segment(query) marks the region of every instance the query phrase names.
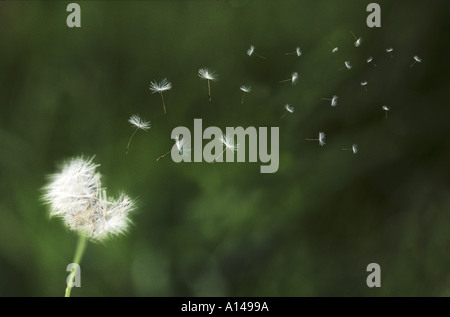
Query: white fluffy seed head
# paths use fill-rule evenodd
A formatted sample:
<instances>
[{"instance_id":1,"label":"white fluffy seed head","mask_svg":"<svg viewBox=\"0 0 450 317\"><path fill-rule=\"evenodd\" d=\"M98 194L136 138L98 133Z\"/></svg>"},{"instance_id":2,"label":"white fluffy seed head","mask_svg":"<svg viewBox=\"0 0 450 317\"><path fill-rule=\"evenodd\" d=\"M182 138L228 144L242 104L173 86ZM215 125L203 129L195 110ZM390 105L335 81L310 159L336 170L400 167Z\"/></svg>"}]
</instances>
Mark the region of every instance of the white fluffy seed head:
<instances>
[{"instance_id":1,"label":"white fluffy seed head","mask_svg":"<svg viewBox=\"0 0 450 317\"><path fill-rule=\"evenodd\" d=\"M165 91L169 90L172 88L172 84L165 78L163 78L159 83L155 81L152 81L149 88L152 92L153 93L157 93L157 92L161 93Z\"/></svg>"},{"instance_id":2,"label":"white fluffy seed head","mask_svg":"<svg viewBox=\"0 0 450 317\"><path fill-rule=\"evenodd\" d=\"M414 56L414 60L419 63L421 63L422 59L418 56L416 56L418 55Z\"/></svg>"},{"instance_id":3,"label":"white fluffy seed head","mask_svg":"<svg viewBox=\"0 0 450 317\"><path fill-rule=\"evenodd\" d=\"M233 152L238 150L238 148L239 144L235 144L234 139L228 134L224 135L223 134L220 138L220 141L225 145L226 149L230 150Z\"/></svg>"},{"instance_id":4,"label":"white fluffy seed head","mask_svg":"<svg viewBox=\"0 0 450 317\"><path fill-rule=\"evenodd\" d=\"M71 230L76 231L84 235L93 240L101 241L111 236L126 232L130 223L129 214L134 208L134 203L129 197L123 194L116 200L106 197L106 191L102 189L100 180L101 175L95 171L98 166L93 163L93 158L89 159L79 157L71 160L62 166L61 171L50 176L50 180L48 185L44 187L45 194L43 196L44 202L50 206L50 217L55 216L61 218L66 226Z\"/></svg>"},{"instance_id":5,"label":"white fluffy seed head","mask_svg":"<svg viewBox=\"0 0 450 317\"><path fill-rule=\"evenodd\" d=\"M242 86L241 85L240 90L246 93L251 92L252 88L249 86Z\"/></svg>"},{"instance_id":6,"label":"white fluffy seed head","mask_svg":"<svg viewBox=\"0 0 450 317\"><path fill-rule=\"evenodd\" d=\"M252 45L250 45L249 49L247 51L247 55L250 56L254 53L255 47Z\"/></svg>"},{"instance_id":7,"label":"white fluffy seed head","mask_svg":"<svg viewBox=\"0 0 450 317\"><path fill-rule=\"evenodd\" d=\"M368 63L372 62L373 58L371 55L369 58L367 58L366 62Z\"/></svg>"},{"instance_id":8,"label":"white fluffy seed head","mask_svg":"<svg viewBox=\"0 0 450 317\"><path fill-rule=\"evenodd\" d=\"M362 38L361 37L357 39L354 44L356 46L354 47L359 47L360 46L362 42Z\"/></svg>"},{"instance_id":9,"label":"white fluffy seed head","mask_svg":"<svg viewBox=\"0 0 450 317\"><path fill-rule=\"evenodd\" d=\"M352 146L352 150L355 155L358 151L358 145L357 144L353 144Z\"/></svg>"},{"instance_id":10,"label":"white fluffy seed head","mask_svg":"<svg viewBox=\"0 0 450 317\"><path fill-rule=\"evenodd\" d=\"M296 54L299 58L302 54L300 47L296 47Z\"/></svg>"},{"instance_id":11,"label":"white fluffy seed head","mask_svg":"<svg viewBox=\"0 0 450 317\"><path fill-rule=\"evenodd\" d=\"M190 150L188 143L184 137L176 136L175 139L175 144L180 155L183 155L189 152Z\"/></svg>"},{"instance_id":12,"label":"white fluffy seed head","mask_svg":"<svg viewBox=\"0 0 450 317\"><path fill-rule=\"evenodd\" d=\"M291 113L295 112L294 111L294 107L290 106L291 105L287 104L285 106L286 111L290 112Z\"/></svg>"},{"instance_id":13,"label":"white fluffy seed head","mask_svg":"<svg viewBox=\"0 0 450 317\"><path fill-rule=\"evenodd\" d=\"M385 105L383 105L382 108L384 111L390 111L390 107L389 107Z\"/></svg>"},{"instance_id":14,"label":"white fluffy seed head","mask_svg":"<svg viewBox=\"0 0 450 317\"><path fill-rule=\"evenodd\" d=\"M335 53L339 50L338 47L334 47L332 50L332 53Z\"/></svg>"},{"instance_id":15,"label":"white fluffy seed head","mask_svg":"<svg viewBox=\"0 0 450 317\"><path fill-rule=\"evenodd\" d=\"M139 115L135 114L133 114L128 120L131 125L139 129L146 131L149 129L150 129L151 125L149 121L145 121L141 119Z\"/></svg>"},{"instance_id":16,"label":"white fluffy seed head","mask_svg":"<svg viewBox=\"0 0 450 317\"><path fill-rule=\"evenodd\" d=\"M361 84L361 86L365 86L369 83L367 81L363 81L359 84Z\"/></svg>"},{"instance_id":17,"label":"white fluffy seed head","mask_svg":"<svg viewBox=\"0 0 450 317\"><path fill-rule=\"evenodd\" d=\"M291 80L293 85L295 84L298 79L298 74L297 72L293 72L291 76Z\"/></svg>"},{"instance_id":18,"label":"white fluffy seed head","mask_svg":"<svg viewBox=\"0 0 450 317\"><path fill-rule=\"evenodd\" d=\"M386 47L386 52L389 53L393 52L394 49L392 47L388 47L387 49Z\"/></svg>"},{"instance_id":19,"label":"white fluffy seed head","mask_svg":"<svg viewBox=\"0 0 450 317\"><path fill-rule=\"evenodd\" d=\"M211 71L210 71L206 68L200 68L198 72L198 76L202 79L214 81L217 80L215 72Z\"/></svg>"},{"instance_id":20,"label":"white fluffy seed head","mask_svg":"<svg viewBox=\"0 0 450 317\"><path fill-rule=\"evenodd\" d=\"M344 63L346 68L350 70L352 67L350 63L350 61L345 61Z\"/></svg>"},{"instance_id":21,"label":"white fluffy seed head","mask_svg":"<svg viewBox=\"0 0 450 317\"><path fill-rule=\"evenodd\" d=\"M336 95L333 95L331 101L331 106L334 107L336 106L338 102L338 98L340 98Z\"/></svg>"},{"instance_id":22,"label":"white fluffy seed head","mask_svg":"<svg viewBox=\"0 0 450 317\"><path fill-rule=\"evenodd\" d=\"M321 146L325 145L325 134L324 132L320 132L319 135L319 145Z\"/></svg>"}]
</instances>

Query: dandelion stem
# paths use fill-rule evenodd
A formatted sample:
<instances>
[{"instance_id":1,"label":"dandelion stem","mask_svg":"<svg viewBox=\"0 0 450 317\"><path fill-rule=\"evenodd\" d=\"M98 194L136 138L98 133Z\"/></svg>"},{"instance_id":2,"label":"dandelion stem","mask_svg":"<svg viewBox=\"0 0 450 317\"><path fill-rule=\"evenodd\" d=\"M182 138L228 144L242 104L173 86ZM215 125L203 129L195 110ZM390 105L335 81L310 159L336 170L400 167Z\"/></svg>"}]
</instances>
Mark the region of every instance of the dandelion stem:
<instances>
[{"instance_id":1,"label":"dandelion stem","mask_svg":"<svg viewBox=\"0 0 450 317\"><path fill-rule=\"evenodd\" d=\"M243 92L241 103L242 105L244 102L245 92Z\"/></svg>"},{"instance_id":2,"label":"dandelion stem","mask_svg":"<svg viewBox=\"0 0 450 317\"><path fill-rule=\"evenodd\" d=\"M354 33L352 32L354 31L350 31L353 36L355 39L355 40L359 40L358 39Z\"/></svg>"},{"instance_id":3,"label":"dandelion stem","mask_svg":"<svg viewBox=\"0 0 450 317\"><path fill-rule=\"evenodd\" d=\"M165 114L166 114L166 110L164 98L162 92L160 93L161 95L163 105L164 113Z\"/></svg>"},{"instance_id":4,"label":"dandelion stem","mask_svg":"<svg viewBox=\"0 0 450 317\"><path fill-rule=\"evenodd\" d=\"M262 59L266 59L266 57L260 55L255 52L254 54L260 58Z\"/></svg>"},{"instance_id":5,"label":"dandelion stem","mask_svg":"<svg viewBox=\"0 0 450 317\"><path fill-rule=\"evenodd\" d=\"M155 160L158 161L165 157L165 156L171 152L171 150L169 151L163 155L162 155Z\"/></svg>"},{"instance_id":6,"label":"dandelion stem","mask_svg":"<svg viewBox=\"0 0 450 317\"><path fill-rule=\"evenodd\" d=\"M330 101L333 99L325 98L321 98L319 99L324 100Z\"/></svg>"},{"instance_id":7,"label":"dandelion stem","mask_svg":"<svg viewBox=\"0 0 450 317\"><path fill-rule=\"evenodd\" d=\"M210 81L208 78L208 88L209 100L211 103L212 99L210 87Z\"/></svg>"},{"instance_id":8,"label":"dandelion stem","mask_svg":"<svg viewBox=\"0 0 450 317\"><path fill-rule=\"evenodd\" d=\"M284 118L284 117L288 112L287 110L283 115L280 120Z\"/></svg>"},{"instance_id":9,"label":"dandelion stem","mask_svg":"<svg viewBox=\"0 0 450 317\"><path fill-rule=\"evenodd\" d=\"M292 80L290 79L286 79L284 80L280 80L279 83L282 83L287 82Z\"/></svg>"},{"instance_id":10,"label":"dandelion stem","mask_svg":"<svg viewBox=\"0 0 450 317\"><path fill-rule=\"evenodd\" d=\"M83 255L86 248L86 237L84 234L80 234L78 238L78 241L73 261L73 263L80 264ZM65 293L65 297L70 297L72 286L75 278L74 274L72 280L68 284ZM73 274L74 272L70 273Z\"/></svg>"},{"instance_id":11,"label":"dandelion stem","mask_svg":"<svg viewBox=\"0 0 450 317\"><path fill-rule=\"evenodd\" d=\"M305 140L312 141L319 141L319 139L315 139L305 138Z\"/></svg>"},{"instance_id":12,"label":"dandelion stem","mask_svg":"<svg viewBox=\"0 0 450 317\"><path fill-rule=\"evenodd\" d=\"M136 128L134 132L130 138L126 148L126 154L128 153L129 147L132 139L136 133L139 129L140 128Z\"/></svg>"}]
</instances>

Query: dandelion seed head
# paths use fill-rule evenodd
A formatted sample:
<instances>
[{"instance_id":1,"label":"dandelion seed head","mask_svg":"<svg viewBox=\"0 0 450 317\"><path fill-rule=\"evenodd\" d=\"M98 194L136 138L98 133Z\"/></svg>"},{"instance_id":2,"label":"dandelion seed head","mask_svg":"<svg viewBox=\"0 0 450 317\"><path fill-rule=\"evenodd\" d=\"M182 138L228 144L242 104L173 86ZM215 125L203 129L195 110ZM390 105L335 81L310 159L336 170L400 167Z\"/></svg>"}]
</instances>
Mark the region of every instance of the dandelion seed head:
<instances>
[{"instance_id":1,"label":"dandelion seed head","mask_svg":"<svg viewBox=\"0 0 450 317\"><path fill-rule=\"evenodd\" d=\"M386 52L389 53L393 52L394 49L391 47L387 48L386 47Z\"/></svg>"},{"instance_id":2,"label":"dandelion seed head","mask_svg":"<svg viewBox=\"0 0 450 317\"><path fill-rule=\"evenodd\" d=\"M247 51L247 55L250 56L254 53L255 47L252 45L250 45L249 49Z\"/></svg>"},{"instance_id":3,"label":"dandelion seed head","mask_svg":"<svg viewBox=\"0 0 450 317\"><path fill-rule=\"evenodd\" d=\"M369 58L367 58L366 62L368 63L372 62L373 58L371 55Z\"/></svg>"},{"instance_id":4,"label":"dandelion seed head","mask_svg":"<svg viewBox=\"0 0 450 317\"><path fill-rule=\"evenodd\" d=\"M331 106L333 106L333 107L337 105L338 101L338 97L339 98L337 95L333 95L331 101Z\"/></svg>"},{"instance_id":5,"label":"dandelion seed head","mask_svg":"<svg viewBox=\"0 0 450 317\"><path fill-rule=\"evenodd\" d=\"M252 88L249 86L242 86L241 85L240 90L246 93L251 92Z\"/></svg>"},{"instance_id":6,"label":"dandelion seed head","mask_svg":"<svg viewBox=\"0 0 450 317\"><path fill-rule=\"evenodd\" d=\"M362 42L362 38L361 37L357 39L354 44L356 46L354 47L359 47L360 46Z\"/></svg>"},{"instance_id":7,"label":"dandelion seed head","mask_svg":"<svg viewBox=\"0 0 450 317\"><path fill-rule=\"evenodd\" d=\"M357 144L353 144L352 146L352 150L355 155L358 151L358 145Z\"/></svg>"},{"instance_id":8,"label":"dandelion seed head","mask_svg":"<svg viewBox=\"0 0 450 317\"><path fill-rule=\"evenodd\" d=\"M335 53L339 50L338 47L336 47L332 49L332 53Z\"/></svg>"},{"instance_id":9,"label":"dandelion seed head","mask_svg":"<svg viewBox=\"0 0 450 317\"><path fill-rule=\"evenodd\" d=\"M324 132L320 132L319 135L319 145L321 146L325 145L325 137L326 137Z\"/></svg>"},{"instance_id":10,"label":"dandelion seed head","mask_svg":"<svg viewBox=\"0 0 450 317\"><path fill-rule=\"evenodd\" d=\"M383 105L382 108L384 111L390 111L390 107L389 107L385 105Z\"/></svg>"},{"instance_id":11,"label":"dandelion seed head","mask_svg":"<svg viewBox=\"0 0 450 317\"><path fill-rule=\"evenodd\" d=\"M145 121L141 119L139 115L135 114L133 114L128 120L131 125L139 129L146 131L151 128L151 124L149 121Z\"/></svg>"},{"instance_id":12,"label":"dandelion seed head","mask_svg":"<svg viewBox=\"0 0 450 317\"><path fill-rule=\"evenodd\" d=\"M149 88L152 92L153 93L157 93L157 92L161 93L165 91L169 90L172 88L172 84L165 78L160 82L152 81Z\"/></svg>"},{"instance_id":13,"label":"dandelion seed head","mask_svg":"<svg viewBox=\"0 0 450 317\"><path fill-rule=\"evenodd\" d=\"M361 86L365 86L369 83L367 81L363 81L359 84L361 84Z\"/></svg>"},{"instance_id":14,"label":"dandelion seed head","mask_svg":"<svg viewBox=\"0 0 450 317\"><path fill-rule=\"evenodd\" d=\"M346 68L350 70L352 67L350 63L350 61L345 61L344 63Z\"/></svg>"},{"instance_id":15,"label":"dandelion seed head","mask_svg":"<svg viewBox=\"0 0 450 317\"><path fill-rule=\"evenodd\" d=\"M125 232L131 222L129 218L129 214L134 208L134 202L127 196L123 194L116 200L111 199L106 197L106 191L102 189L100 180L101 176L96 170L99 165L93 164L93 158L85 159L82 156L71 160L63 165L60 172L50 176L49 184L44 187L45 194L42 197L45 203L50 206L50 217L60 217L66 226L71 230L84 234L93 240L99 241L111 236Z\"/></svg>"},{"instance_id":16,"label":"dandelion seed head","mask_svg":"<svg viewBox=\"0 0 450 317\"><path fill-rule=\"evenodd\" d=\"M300 47L296 47L296 54L299 58L302 54Z\"/></svg>"},{"instance_id":17,"label":"dandelion seed head","mask_svg":"<svg viewBox=\"0 0 450 317\"><path fill-rule=\"evenodd\" d=\"M228 134L224 135L223 134L220 138L221 143L222 143L225 145L226 149L230 150L233 152L238 150L238 148L239 144L235 144L234 139Z\"/></svg>"},{"instance_id":18,"label":"dandelion seed head","mask_svg":"<svg viewBox=\"0 0 450 317\"><path fill-rule=\"evenodd\" d=\"M287 111L291 113L295 112L294 111L294 107L289 105L290 104L286 104L285 107L286 111Z\"/></svg>"},{"instance_id":19,"label":"dandelion seed head","mask_svg":"<svg viewBox=\"0 0 450 317\"><path fill-rule=\"evenodd\" d=\"M417 55L413 57L416 62L421 63L422 61L422 59L418 56Z\"/></svg>"},{"instance_id":20,"label":"dandelion seed head","mask_svg":"<svg viewBox=\"0 0 450 317\"><path fill-rule=\"evenodd\" d=\"M214 81L217 80L216 75L213 71L210 71L206 68L200 68L198 72L198 76L203 79Z\"/></svg>"}]
</instances>

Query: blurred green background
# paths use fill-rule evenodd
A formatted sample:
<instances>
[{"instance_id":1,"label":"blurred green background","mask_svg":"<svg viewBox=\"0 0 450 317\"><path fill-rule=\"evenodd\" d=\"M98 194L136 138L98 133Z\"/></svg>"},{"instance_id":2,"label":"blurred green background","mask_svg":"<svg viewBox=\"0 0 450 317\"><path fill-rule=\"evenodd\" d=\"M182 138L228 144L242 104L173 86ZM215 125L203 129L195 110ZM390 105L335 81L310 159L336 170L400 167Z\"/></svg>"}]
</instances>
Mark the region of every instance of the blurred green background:
<instances>
[{"instance_id":1,"label":"blurred green background","mask_svg":"<svg viewBox=\"0 0 450 317\"><path fill-rule=\"evenodd\" d=\"M49 219L48 209L40 200L47 175L57 171L57 165L76 155L94 156L109 194L116 197L122 190L139 202L133 217L134 224L127 234L102 243L89 243L81 265L81 288L74 288L72 296L450 296L450 219L448 35L448 1L377 1L381 6L382 27L370 29L366 24L368 1L81 1L81 28L71 29L66 26L66 1L1 1L0 9L0 296L62 296L77 237L57 219ZM156 163L156 158L172 148L171 131L177 126L193 127L193 118L203 118L203 127L280 126L280 168L276 174L259 174L260 163L175 163L168 157ZM152 122L151 130L136 133L127 156L124 149L133 130L127 121L133 112ZM160 96L149 91L150 81L168 77L174 88L165 93L167 115L163 114ZM381 264L382 288L373 289L366 287L367 265L373 262ZM207 82L199 79L196 72L203 66L217 71L220 80L212 84L212 103L207 100ZM321 130L328 134L325 147L303 139L315 137ZM294 70L300 74L297 86L277 83L288 77ZM253 89L242 106L240 85L250 85ZM321 97L340 96L338 107L332 108ZM245 55L251 43L266 60ZM363 38L363 44L356 49L350 30ZM298 46L302 48L302 57L283 55ZM359 144L359 154L340 150L355 143ZM286 102L296 109L280 121ZM338 71L346 59L351 61L354 69ZM419 55L424 61L410 68L414 55ZM381 106L386 104L392 108L387 120ZM372 55L378 68L364 62ZM391 45L394 49L393 59L384 50ZM359 85L364 79L369 82L367 92ZM340 48L334 55L328 41Z\"/></svg>"}]
</instances>

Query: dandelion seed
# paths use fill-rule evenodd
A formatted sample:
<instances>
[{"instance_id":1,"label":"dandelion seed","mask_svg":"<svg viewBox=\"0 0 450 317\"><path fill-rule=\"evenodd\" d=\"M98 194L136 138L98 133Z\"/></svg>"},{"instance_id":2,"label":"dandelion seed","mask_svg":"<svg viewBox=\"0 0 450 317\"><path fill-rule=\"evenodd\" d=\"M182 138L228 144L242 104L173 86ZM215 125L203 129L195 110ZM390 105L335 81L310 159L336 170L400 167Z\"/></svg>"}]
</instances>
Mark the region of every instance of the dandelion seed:
<instances>
[{"instance_id":1,"label":"dandelion seed","mask_svg":"<svg viewBox=\"0 0 450 317\"><path fill-rule=\"evenodd\" d=\"M386 53L390 54L391 58L393 58L393 53L391 53L395 50L391 47L386 48Z\"/></svg>"},{"instance_id":2,"label":"dandelion seed","mask_svg":"<svg viewBox=\"0 0 450 317\"><path fill-rule=\"evenodd\" d=\"M224 135L223 134L220 138L220 142L225 146L224 150L214 159L212 163L215 163L219 157L221 157L226 150L228 150L232 152L234 152L238 150L239 144L235 144L234 139L228 134Z\"/></svg>"},{"instance_id":3,"label":"dandelion seed","mask_svg":"<svg viewBox=\"0 0 450 317\"><path fill-rule=\"evenodd\" d=\"M241 86L240 89L243 93L241 101L241 104L245 103L244 102L244 100L245 94L251 92L251 90L252 90L250 86Z\"/></svg>"},{"instance_id":4,"label":"dandelion seed","mask_svg":"<svg viewBox=\"0 0 450 317\"><path fill-rule=\"evenodd\" d=\"M294 107L293 107L288 104L287 104L284 106L286 110L284 114L283 115L280 120L283 119L284 116L289 112L289 113L293 113L294 111Z\"/></svg>"},{"instance_id":5,"label":"dandelion seed","mask_svg":"<svg viewBox=\"0 0 450 317\"><path fill-rule=\"evenodd\" d=\"M287 55L294 55L294 54L298 56L296 57L300 57L302 54L300 47L296 47L296 50L293 52L288 52L284 54Z\"/></svg>"},{"instance_id":6,"label":"dandelion seed","mask_svg":"<svg viewBox=\"0 0 450 317\"><path fill-rule=\"evenodd\" d=\"M359 47L360 46L362 42L362 38L360 36L359 38L357 37L356 36L352 31L350 31L353 36L355 39L356 40L354 44L356 48L357 47Z\"/></svg>"},{"instance_id":7,"label":"dandelion seed","mask_svg":"<svg viewBox=\"0 0 450 317\"><path fill-rule=\"evenodd\" d=\"M367 91L367 86L368 82L367 81L363 81L359 84L366 89L364 90Z\"/></svg>"},{"instance_id":8,"label":"dandelion seed","mask_svg":"<svg viewBox=\"0 0 450 317\"><path fill-rule=\"evenodd\" d=\"M368 59L367 57L366 63L371 63L374 67L378 67L377 66L373 61L373 57L371 55Z\"/></svg>"},{"instance_id":9,"label":"dandelion seed","mask_svg":"<svg viewBox=\"0 0 450 317\"><path fill-rule=\"evenodd\" d=\"M175 136L175 146L180 156L186 155L189 151L190 153L190 148L188 143L183 136L184 135L177 135L179 136ZM165 157L167 155L172 152L172 148L171 150L157 158L156 161L158 161Z\"/></svg>"},{"instance_id":10,"label":"dandelion seed","mask_svg":"<svg viewBox=\"0 0 450 317\"><path fill-rule=\"evenodd\" d=\"M340 98L336 95L333 95L331 99L329 98L321 98L321 100L324 100L331 101L330 104L333 108L334 107L338 104L338 98Z\"/></svg>"},{"instance_id":11,"label":"dandelion seed","mask_svg":"<svg viewBox=\"0 0 450 317\"><path fill-rule=\"evenodd\" d=\"M328 42L331 47L332 47L332 51L331 51L333 54L337 52L339 50L337 46L335 46L330 42Z\"/></svg>"},{"instance_id":12,"label":"dandelion seed","mask_svg":"<svg viewBox=\"0 0 450 317\"><path fill-rule=\"evenodd\" d=\"M352 67L350 63L350 61L345 61L344 64L345 65L338 70L339 71L343 69L346 68L349 70L353 68Z\"/></svg>"},{"instance_id":13,"label":"dandelion seed","mask_svg":"<svg viewBox=\"0 0 450 317\"><path fill-rule=\"evenodd\" d=\"M414 61L410 66L411 67L412 67L417 63L421 63L422 61L422 60L419 56L415 56L413 57Z\"/></svg>"},{"instance_id":14,"label":"dandelion seed","mask_svg":"<svg viewBox=\"0 0 450 317\"><path fill-rule=\"evenodd\" d=\"M290 81L292 82L292 85L296 85L295 84L298 79L298 74L297 72L293 72L291 75L291 78L283 80L280 80L279 83L282 83Z\"/></svg>"},{"instance_id":15,"label":"dandelion seed","mask_svg":"<svg viewBox=\"0 0 450 317\"><path fill-rule=\"evenodd\" d=\"M388 116L388 112L390 111L390 107L389 107L385 105L383 105L382 108L382 110L384 110L386 115L386 119Z\"/></svg>"},{"instance_id":16,"label":"dandelion seed","mask_svg":"<svg viewBox=\"0 0 450 317\"><path fill-rule=\"evenodd\" d=\"M149 88L152 91L152 95L154 93L160 93L162 100L164 112L165 115L166 113L166 108L164 99L163 94L164 91L167 91L171 89L172 88L172 84L165 78L160 82L152 81Z\"/></svg>"},{"instance_id":17,"label":"dandelion seed","mask_svg":"<svg viewBox=\"0 0 450 317\"><path fill-rule=\"evenodd\" d=\"M250 46L248 50L247 49L247 54L248 56L252 56L253 54L257 56L262 59L266 59L266 57L259 55L255 50L255 46L251 45Z\"/></svg>"},{"instance_id":18,"label":"dandelion seed","mask_svg":"<svg viewBox=\"0 0 450 317\"><path fill-rule=\"evenodd\" d=\"M358 146L357 144L353 144L351 148L342 148L342 150L350 150L354 153L352 154L356 154L358 151Z\"/></svg>"},{"instance_id":19,"label":"dandelion seed","mask_svg":"<svg viewBox=\"0 0 450 317\"><path fill-rule=\"evenodd\" d=\"M317 139L313 139L307 138L304 140L311 141L318 141L320 146L324 146L325 144L325 137L326 137L324 132L320 132L318 137Z\"/></svg>"},{"instance_id":20,"label":"dandelion seed","mask_svg":"<svg viewBox=\"0 0 450 317\"><path fill-rule=\"evenodd\" d=\"M145 121L140 118L139 115L135 114L134 114L128 120L131 125L136 128L134 132L131 136L127 145L126 150L126 154L128 153L129 147L132 139L138 130L148 131L146 130L150 129L150 127L151 125L149 121Z\"/></svg>"},{"instance_id":21,"label":"dandelion seed","mask_svg":"<svg viewBox=\"0 0 450 317\"><path fill-rule=\"evenodd\" d=\"M202 79L204 79L208 81L208 93L210 103L212 99L211 95L210 82L211 81L216 81L217 79L217 75L212 71L210 71L206 68L200 68L198 72L198 76Z\"/></svg>"}]
</instances>

